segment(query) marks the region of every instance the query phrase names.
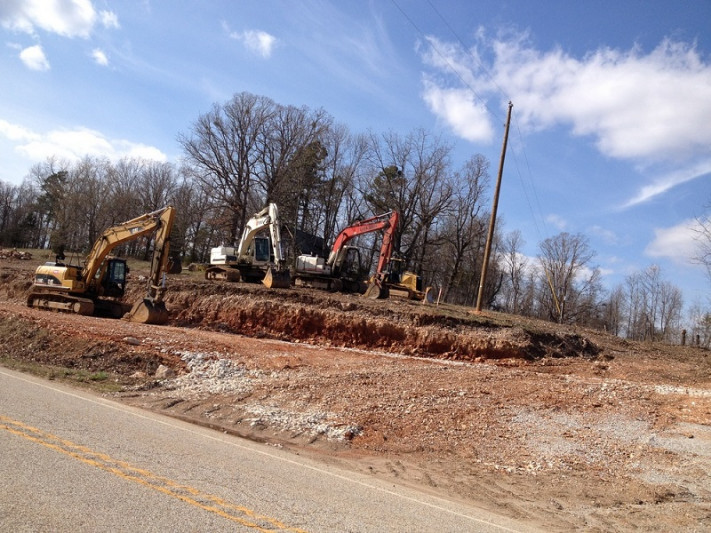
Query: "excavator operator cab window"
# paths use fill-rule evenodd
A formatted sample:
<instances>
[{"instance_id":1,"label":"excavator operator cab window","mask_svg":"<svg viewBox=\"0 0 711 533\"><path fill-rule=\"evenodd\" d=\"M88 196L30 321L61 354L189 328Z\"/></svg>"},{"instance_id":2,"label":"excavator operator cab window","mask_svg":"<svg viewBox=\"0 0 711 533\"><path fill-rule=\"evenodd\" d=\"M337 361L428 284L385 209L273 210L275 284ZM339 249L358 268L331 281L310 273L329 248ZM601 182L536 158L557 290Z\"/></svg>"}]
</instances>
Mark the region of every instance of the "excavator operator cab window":
<instances>
[{"instance_id":1,"label":"excavator operator cab window","mask_svg":"<svg viewBox=\"0 0 711 533\"><path fill-rule=\"evenodd\" d=\"M346 251L346 255L342 264L341 271L342 275L358 278L361 274L361 259L360 250L355 247L349 247Z\"/></svg>"},{"instance_id":2,"label":"excavator operator cab window","mask_svg":"<svg viewBox=\"0 0 711 533\"><path fill-rule=\"evenodd\" d=\"M104 294L107 296L122 296L124 293L126 279L126 275L128 270L125 260L121 259L111 259L108 263L105 277L103 281L104 289Z\"/></svg>"},{"instance_id":3,"label":"excavator operator cab window","mask_svg":"<svg viewBox=\"0 0 711 533\"><path fill-rule=\"evenodd\" d=\"M257 262L266 262L270 261L270 256L271 254L269 238L265 237L258 237L254 239L255 253L254 257Z\"/></svg>"}]
</instances>

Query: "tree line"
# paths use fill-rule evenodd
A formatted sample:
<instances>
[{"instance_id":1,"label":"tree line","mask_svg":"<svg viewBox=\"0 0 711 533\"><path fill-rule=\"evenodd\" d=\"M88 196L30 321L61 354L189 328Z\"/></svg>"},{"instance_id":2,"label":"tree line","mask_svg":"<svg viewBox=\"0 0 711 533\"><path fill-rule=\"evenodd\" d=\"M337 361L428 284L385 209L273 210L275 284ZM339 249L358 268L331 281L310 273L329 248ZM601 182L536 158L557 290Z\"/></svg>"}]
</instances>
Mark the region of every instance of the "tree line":
<instances>
[{"instance_id":1,"label":"tree line","mask_svg":"<svg viewBox=\"0 0 711 533\"><path fill-rule=\"evenodd\" d=\"M114 161L90 156L74 163L52 158L34 166L19 187L0 182L0 244L7 247L63 249L85 253L105 228L169 204L177 207L171 247L184 263L207 263L211 247L236 243L247 220L269 202L277 203L286 233L288 258L304 252L294 237L297 233L318 236L330 244L341 229L355 221L397 209L401 222L394 243L394 252L407 269L420 275L425 285L434 286L441 301L469 306L476 302L489 217L490 162L478 153L456 169L451 163L452 146L421 128L405 134L393 132L354 134L321 109L281 105L265 97L242 92L198 117L187 131L177 136L184 155L179 165L131 158ZM671 341L680 333L681 292L662 280L658 267L652 267L609 293L603 290L600 272L592 263L595 254L584 235L563 233L541 242L537 259L527 258L520 252L525 244L518 230L504 235L499 229L495 235L483 301L488 308L565 323L603 328L624 337ZM371 264L375 261L380 243L376 234L358 238ZM149 244L141 240L122 249L124 254L147 258Z\"/></svg>"}]
</instances>

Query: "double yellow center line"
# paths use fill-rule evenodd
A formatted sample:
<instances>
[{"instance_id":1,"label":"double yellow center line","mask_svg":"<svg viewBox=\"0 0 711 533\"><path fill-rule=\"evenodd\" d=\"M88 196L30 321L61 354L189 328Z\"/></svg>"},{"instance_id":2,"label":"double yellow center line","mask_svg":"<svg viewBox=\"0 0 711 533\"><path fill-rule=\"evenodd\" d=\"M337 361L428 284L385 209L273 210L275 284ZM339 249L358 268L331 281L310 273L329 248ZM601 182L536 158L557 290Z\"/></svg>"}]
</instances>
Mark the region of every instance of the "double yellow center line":
<instances>
[{"instance_id":1,"label":"double yellow center line","mask_svg":"<svg viewBox=\"0 0 711 533\"><path fill-rule=\"evenodd\" d=\"M305 533L303 529L291 528L273 518L261 515L250 509L229 502L217 496L206 493L194 488L154 474L147 470L136 467L126 462L114 459L106 454L94 451L86 447L4 416L0 414L0 428L21 437L127 480L137 483L247 527L263 532L288 531L298 533Z\"/></svg>"}]
</instances>

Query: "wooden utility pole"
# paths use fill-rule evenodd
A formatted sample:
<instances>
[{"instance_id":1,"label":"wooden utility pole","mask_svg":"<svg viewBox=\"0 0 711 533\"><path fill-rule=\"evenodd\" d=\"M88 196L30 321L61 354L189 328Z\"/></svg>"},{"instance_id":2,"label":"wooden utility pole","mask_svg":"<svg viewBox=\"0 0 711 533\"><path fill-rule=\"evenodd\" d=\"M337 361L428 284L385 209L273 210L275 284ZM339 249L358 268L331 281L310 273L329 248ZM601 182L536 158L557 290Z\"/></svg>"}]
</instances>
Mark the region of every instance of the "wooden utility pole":
<instances>
[{"instance_id":1,"label":"wooden utility pole","mask_svg":"<svg viewBox=\"0 0 711 533\"><path fill-rule=\"evenodd\" d=\"M488 267L490 253L494 234L498 203L508 139L511 115L513 104L509 102L501 155L493 203L484 256L475 312L480 313L481 311L484 289Z\"/></svg>"}]
</instances>

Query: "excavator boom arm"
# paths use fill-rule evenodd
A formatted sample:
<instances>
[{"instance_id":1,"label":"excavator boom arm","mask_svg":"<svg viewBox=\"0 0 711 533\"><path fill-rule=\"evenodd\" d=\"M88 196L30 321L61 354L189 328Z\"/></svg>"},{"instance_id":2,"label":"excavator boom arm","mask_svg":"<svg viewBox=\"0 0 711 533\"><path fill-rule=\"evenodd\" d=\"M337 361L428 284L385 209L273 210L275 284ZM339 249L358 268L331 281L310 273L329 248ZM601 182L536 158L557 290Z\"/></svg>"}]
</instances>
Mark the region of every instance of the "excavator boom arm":
<instances>
[{"instance_id":1,"label":"excavator boom arm","mask_svg":"<svg viewBox=\"0 0 711 533\"><path fill-rule=\"evenodd\" d=\"M339 266L342 256L342 252L349 241L357 236L377 231L382 229L386 229L381 250L378 266L378 273L382 270L389 260L393 244L393 235L397 227L399 216L397 211L392 211L365 220L359 221L342 230L336 238L327 264Z\"/></svg>"},{"instance_id":2,"label":"excavator boom arm","mask_svg":"<svg viewBox=\"0 0 711 533\"><path fill-rule=\"evenodd\" d=\"M151 275L160 277L160 271L154 273L155 267L160 266L164 267L167 262L168 248L167 241L172 225L174 214L174 208L169 206L159 210L146 214L105 230L99 239L95 242L91 251L87 257L86 263L82 273L82 278L90 284L106 258L114 248L126 242L134 240L158 229L156 237L156 249L164 252L165 258L160 260L162 265L152 265Z\"/></svg>"},{"instance_id":3,"label":"excavator boom arm","mask_svg":"<svg viewBox=\"0 0 711 533\"><path fill-rule=\"evenodd\" d=\"M248 248L253 242L256 235L262 230L268 227L271 235L271 244L276 264L280 264L283 260L281 249L280 224L277 205L275 203L271 203L259 212L247 222L242 237L238 246L237 255L240 257L247 253Z\"/></svg>"},{"instance_id":4,"label":"excavator boom arm","mask_svg":"<svg viewBox=\"0 0 711 533\"><path fill-rule=\"evenodd\" d=\"M174 210L171 206L162 211L159 217L158 228L155 235L154 250L150 273L150 283L147 295L151 298L155 298L161 289L161 279L164 272L166 272L169 259L170 246L169 239L172 227L174 216Z\"/></svg>"}]
</instances>

